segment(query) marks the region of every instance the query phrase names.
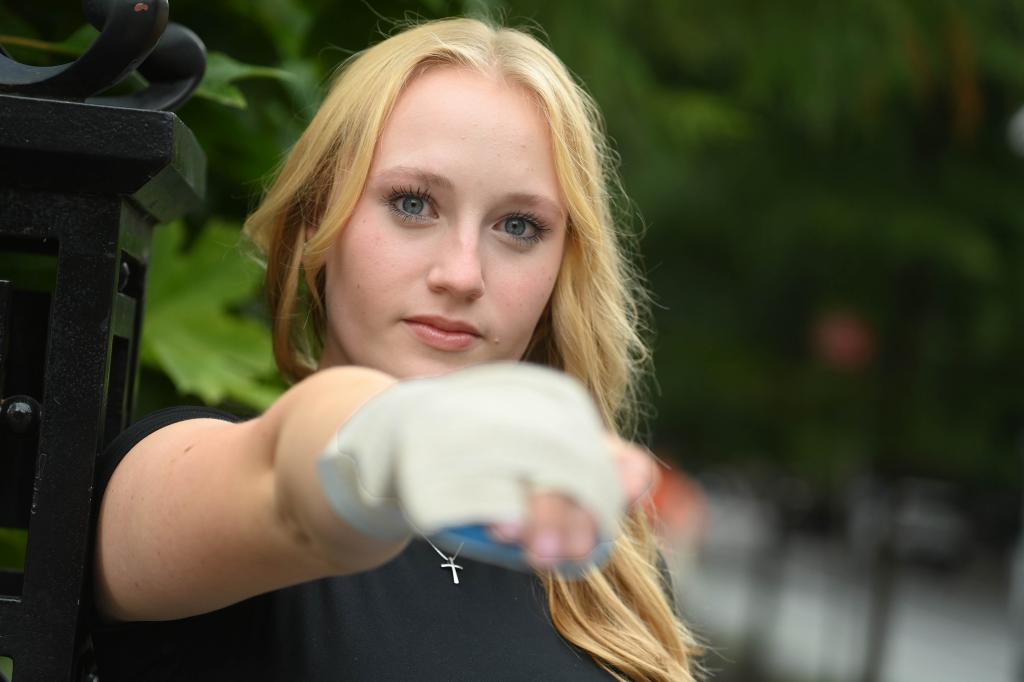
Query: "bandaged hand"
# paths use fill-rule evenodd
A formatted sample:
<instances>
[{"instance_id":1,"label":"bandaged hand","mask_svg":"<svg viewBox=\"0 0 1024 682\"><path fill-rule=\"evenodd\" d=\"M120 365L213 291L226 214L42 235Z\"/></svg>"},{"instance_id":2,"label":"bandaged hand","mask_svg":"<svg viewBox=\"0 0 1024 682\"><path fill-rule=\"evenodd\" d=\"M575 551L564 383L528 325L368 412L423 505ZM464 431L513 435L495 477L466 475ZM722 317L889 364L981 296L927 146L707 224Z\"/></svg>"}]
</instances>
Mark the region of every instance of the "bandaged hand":
<instances>
[{"instance_id":1,"label":"bandaged hand","mask_svg":"<svg viewBox=\"0 0 1024 682\"><path fill-rule=\"evenodd\" d=\"M522 363L481 365L439 377L404 381L368 401L333 437L318 462L321 485L335 512L348 524L365 535L395 541L416 533L427 535L453 552L465 543L462 555L514 566L520 562L557 565L559 558L579 564L602 562L607 556L626 508L627 498L621 459L615 457L616 440L608 436L590 396L579 382L558 371ZM583 514L594 542L579 544L550 542L550 531L540 537L530 531L538 513L580 527ZM527 555L493 551L484 543L467 542L450 529L479 526L498 530L490 534L510 544L533 546ZM549 545L542 551L553 556L538 555L537 543Z\"/></svg>"}]
</instances>

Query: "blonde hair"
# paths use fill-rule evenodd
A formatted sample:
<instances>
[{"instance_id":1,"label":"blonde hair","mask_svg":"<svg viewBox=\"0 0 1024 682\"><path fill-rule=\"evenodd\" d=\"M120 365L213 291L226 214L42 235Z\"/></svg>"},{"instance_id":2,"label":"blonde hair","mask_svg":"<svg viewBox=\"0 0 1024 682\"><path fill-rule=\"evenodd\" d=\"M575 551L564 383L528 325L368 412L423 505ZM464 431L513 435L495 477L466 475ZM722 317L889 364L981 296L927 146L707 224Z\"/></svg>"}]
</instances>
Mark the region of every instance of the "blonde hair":
<instances>
[{"instance_id":1,"label":"blonde hair","mask_svg":"<svg viewBox=\"0 0 1024 682\"><path fill-rule=\"evenodd\" d=\"M496 27L477 19L456 18L426 23L405 30L346 61L323 104L288 156L257 210L246 220L246 233L265 254L276 364L292 382L314 373L326 325L323 297L324 256L346 223L363 191L378 138L403 87L425 68L441 65L474 68L524 88L536 98L550 124L556 173L569 215L565 255L552 297L530 344L526 359L559 368L581 380L589 388L609 426L629 434L636 420L637 388L650 356L640 333L642 289L626 258L613 216L612 194L619 189L597 106L553 53L532 36L518 30ZM545 577L553 623L564 638L588 652L616 678L638 680L689 680L693 641L673 613L657 571L655 542L644 517L632 515L609 563L578 582Z\"/></svg>"}]
</instances>

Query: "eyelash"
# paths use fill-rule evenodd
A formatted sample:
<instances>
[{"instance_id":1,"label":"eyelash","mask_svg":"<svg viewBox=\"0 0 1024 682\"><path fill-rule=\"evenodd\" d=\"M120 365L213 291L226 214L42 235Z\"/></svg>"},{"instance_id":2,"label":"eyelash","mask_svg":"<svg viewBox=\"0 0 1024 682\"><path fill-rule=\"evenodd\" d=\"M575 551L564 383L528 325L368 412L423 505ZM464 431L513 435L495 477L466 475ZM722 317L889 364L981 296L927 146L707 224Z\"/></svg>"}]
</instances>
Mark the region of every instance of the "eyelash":
<instances>
[{"instance_id":1,"label":"eyelash","mask_svg":"<svg viewBox=\"0 0 1024 682\"><path fill-rule=\"evenodd\" d=\"M433 203L432 196L428 190L420 188L402 187L393 187L390 193L384 196L383 200L390 210L403 221L424 221L429 218L404 212L396 206L396 201L402 198L411 197L419 199L429 206ZM534 244L540 242L549 228L541 218L535 214L523 211L516 211L505 216L502 220L506 221L510 219L520 219L531 223L535 230L535 234L528 237L517 236L509 234L510 238L525 244Z\"/></svg>"},{"instance_id":2,"label":"eyelash","mask_svg":"<svg viewBox=\"0 0 1024 682\"><path fill-rule=\"evenodd\" d=\"M524 237L513 235L507 235L522 243L533 244L540 242L544 237L545 233L549 231L547 224L534 214L528 212L516 211L504 217L504 221L511 219L522 219L532 224L536 233L529 237Z\"/></svg>"},{"instance_id":3,"label":"eyelash","mask_svg":"<svg viewBox=\"0 0 1024 682\"><path fill-rule=\"evenodd\" d=\"M402 221L423 221L427 219L426 217L407 213L398 208L395 203L398 199L406 197L413 197L422 200L426 206L433 203L431 193L427 190L417 188L415 189L407 187L393 187L391 193L382 198L390 210L399 217Z\"/></svg>"}]
</instances>

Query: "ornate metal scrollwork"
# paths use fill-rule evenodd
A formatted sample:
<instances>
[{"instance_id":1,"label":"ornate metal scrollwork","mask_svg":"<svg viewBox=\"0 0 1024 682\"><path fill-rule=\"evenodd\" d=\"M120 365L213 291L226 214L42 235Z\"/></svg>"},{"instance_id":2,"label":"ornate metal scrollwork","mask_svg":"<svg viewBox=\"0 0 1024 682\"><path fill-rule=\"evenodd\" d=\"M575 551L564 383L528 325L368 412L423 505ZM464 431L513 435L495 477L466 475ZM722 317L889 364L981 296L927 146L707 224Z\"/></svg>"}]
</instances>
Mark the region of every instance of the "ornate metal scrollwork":
<instances>
[{"instance_id":1,"label":"ornate metal scrollwork","mask_svg":"<svg viewBox=\"0 0 1024 682\"><path fill-rule=\"evenodd\" d=\"M173 111L186 102L202 80L206 65L206 49L199 37L184 26L168 21L168 0L83 0L83 10L89 22L101 32L97 40L74 62L56 66L32 66L16 62L0 48L0 92L33 97L85 102L123 107ZM99 94L125 80L135 69L149 82L148 88L127 95L103 96Z\"/></svg>"}]
</instances>

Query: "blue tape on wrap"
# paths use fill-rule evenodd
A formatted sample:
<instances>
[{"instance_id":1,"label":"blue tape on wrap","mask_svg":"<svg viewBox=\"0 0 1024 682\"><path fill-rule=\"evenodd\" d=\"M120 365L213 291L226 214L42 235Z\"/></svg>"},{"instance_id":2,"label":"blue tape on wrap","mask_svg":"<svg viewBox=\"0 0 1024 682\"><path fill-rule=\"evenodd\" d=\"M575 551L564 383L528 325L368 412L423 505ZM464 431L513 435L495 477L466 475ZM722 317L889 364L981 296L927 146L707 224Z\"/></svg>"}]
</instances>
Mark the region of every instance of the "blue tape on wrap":
<instances>
[{"instance_id":1,"label":"blue tape on wrap","mask_svg":"<svg viewBox=\"0 0 1024 682\"><path fill-rule=\"evenodd\" d=\"M471 558L483 562L525 572L533 572L534 568L526 561L525 554L519 545L499 542L490 538L485 525L475 524L448 528L432 536L431 541L449 553ZM603 566L610 558L613 545L609 540L598 544L585 561L567 561L556 564L552 569L559 575L568 579L582 578L591 568Z\"/></svg>"}]
</instances>

